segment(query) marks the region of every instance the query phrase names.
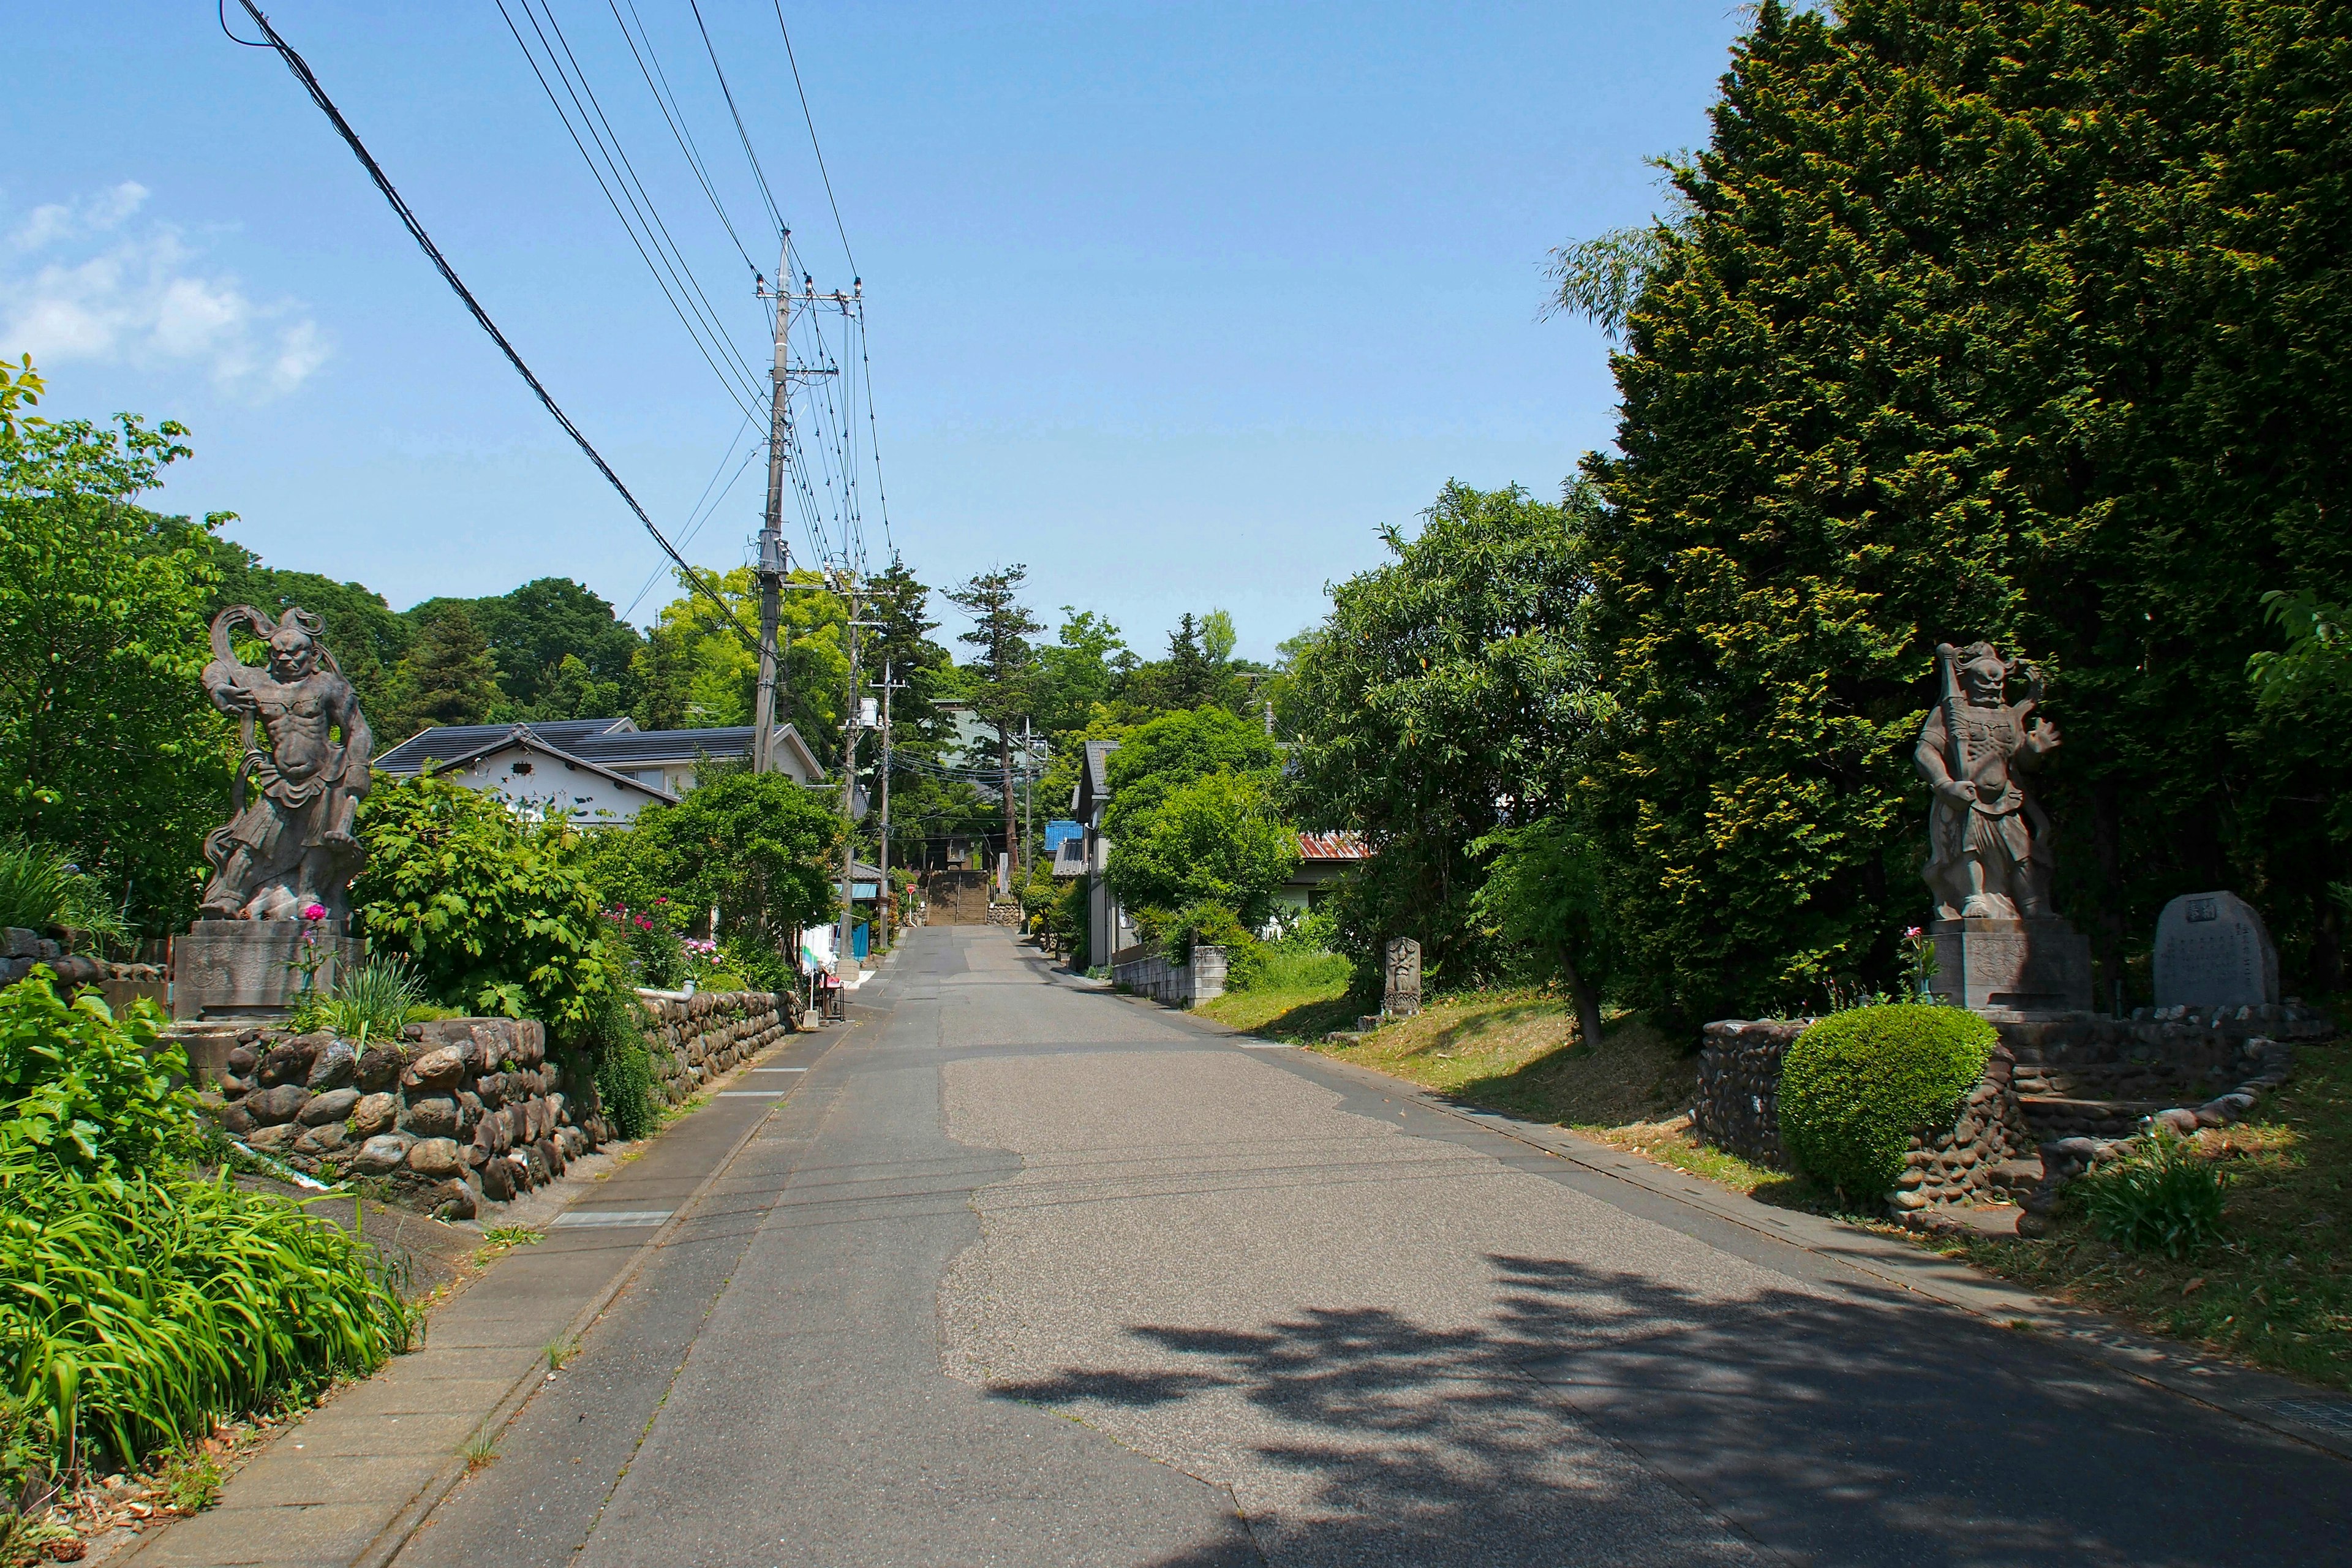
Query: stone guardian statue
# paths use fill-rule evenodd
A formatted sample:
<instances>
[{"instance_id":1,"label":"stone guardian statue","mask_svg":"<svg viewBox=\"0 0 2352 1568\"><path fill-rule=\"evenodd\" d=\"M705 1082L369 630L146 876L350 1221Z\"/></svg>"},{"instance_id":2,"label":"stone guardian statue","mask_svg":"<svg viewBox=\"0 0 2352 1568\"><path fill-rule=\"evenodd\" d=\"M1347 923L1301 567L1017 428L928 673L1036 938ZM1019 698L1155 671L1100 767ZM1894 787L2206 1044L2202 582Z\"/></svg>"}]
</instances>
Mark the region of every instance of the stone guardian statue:
<instances>
[{"instance_id":1,"label":"stone guardian statue","mask_svg":"<svg viewBox=\"0 0 2352 1568\"><path fill-rule=\"evenodd\" d=\"M221 610L210 625L213 658L205 670L205 684L215 706L239 720L243 756L233 784L232 820L207 837L205 853L215 872L200 901L199 920L300 921L314 908L339 928L349 913L348 885L365 857L353 831L355 805L369 788L373 737L352 688L321 642L322 622L311 613L291 606L276 619L248 605ZM267 667L242 664L230 643L230 629L242 622L267 641Z\"/></svg>"},{"instance_id":2,"label":"stone guardian statue","mask_svg":"<svg viewBox=\"0 0 2352 1568\"><path fill-rule=\"evenodd\" d=\"M1937 647L1940 700L1921 728L1914 762L1930 787L1929 856L1922 873L1934 895L1937 915L1929 929L1937 964L1927 988L1942 1000L1998 1019L2047 1017L2084 1011L2090 1006L2091 966L2088 942L2053 909L2051 893L2051 824L2030 786L2029 774L2060 742L2056 725L2034 716L2044 690L2040 675L1981 640L1957 650L1948 643ZM2021 669L2028 681L2024 700L2011 703L2007 689Z\"/></svg>"},{"instance_id":3,"label":"stone guardian statue","mask_svg":"<svg viewBox=\"0 0 2352 1568\"><path fill-rule=\"evenodd\" d=\"M1930 856L1922 872L1935 894L1938 918L2035 919L2049 916L2049 824L2023 775L2060 741L2055 724L2032 716L2042 699L2043 682L2029 666L2026 700L2008 703L2006 688L2021 668L1986 642L1977 642L1959 651L1946 643L1936 649L1941 700L1922 728L1914 763L1935 793L1930 819Z\"/></svg>"}]
</instances>

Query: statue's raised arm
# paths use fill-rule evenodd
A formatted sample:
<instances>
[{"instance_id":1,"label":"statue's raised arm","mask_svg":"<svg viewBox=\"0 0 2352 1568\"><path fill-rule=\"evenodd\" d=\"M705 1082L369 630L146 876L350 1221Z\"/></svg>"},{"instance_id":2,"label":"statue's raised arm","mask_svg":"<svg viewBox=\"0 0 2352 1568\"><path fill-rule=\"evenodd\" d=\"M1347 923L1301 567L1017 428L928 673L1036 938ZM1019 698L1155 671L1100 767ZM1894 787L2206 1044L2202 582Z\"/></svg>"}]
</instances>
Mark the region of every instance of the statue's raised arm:
<instances>
[{"instance_id":1,"label":"statue's raised arm","mask_svg":"<svg viewBox=\"0 0 2352 1568\"><path fill-rule=\"evenodd\" d=\"M348 915L348 884L364 858L354 833L355 804L369 787L372 735L354 693L323 645L320 617L291 606L276 619L248 605L221 610L210 627L213 658L204 672L205 687L216 707L240 720L242 756L233 788L233 819L208 837L205 854L215 869L198 913L206 919L300 920L311 909L339 922ZM246 666L236 656L230 633L242 623L267 642L267 667Z\"/></svg>"}]
</instances>

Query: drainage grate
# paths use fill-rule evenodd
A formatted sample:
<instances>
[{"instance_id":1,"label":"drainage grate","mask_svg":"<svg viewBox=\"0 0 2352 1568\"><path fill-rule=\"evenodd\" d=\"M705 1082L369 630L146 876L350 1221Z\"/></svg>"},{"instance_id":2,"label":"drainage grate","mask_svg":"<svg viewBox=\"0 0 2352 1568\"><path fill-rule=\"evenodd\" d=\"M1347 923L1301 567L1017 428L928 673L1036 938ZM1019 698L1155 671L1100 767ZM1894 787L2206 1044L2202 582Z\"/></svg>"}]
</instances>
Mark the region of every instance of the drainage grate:
<instances>
[{"instance_id":1,"label":"drainage grate","mask_svg":"<svg viewBox=\"0 0 2352 1568\"><path fill-rule=\"evenodd\" d=\"M2337 1436L2352 1437L2352 1401L2319 1399L2298 1399L2280 1402L2276 1408L2282 1414Z\"/></svg>"}]
</instances>

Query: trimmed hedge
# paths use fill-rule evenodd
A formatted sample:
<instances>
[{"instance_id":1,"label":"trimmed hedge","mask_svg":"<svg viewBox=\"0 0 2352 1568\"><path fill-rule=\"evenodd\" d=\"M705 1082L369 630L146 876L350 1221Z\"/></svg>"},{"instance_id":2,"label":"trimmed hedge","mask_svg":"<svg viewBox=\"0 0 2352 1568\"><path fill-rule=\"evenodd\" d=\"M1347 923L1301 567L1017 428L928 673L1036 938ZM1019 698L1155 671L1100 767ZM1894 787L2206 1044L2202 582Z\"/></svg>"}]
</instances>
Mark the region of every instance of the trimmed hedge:
<instances>
[{"instance_id":1,"label":"trimmed hedge","mask_svg":"<svg viewBox=\"0 0 2352 1568\"><path fill-rule=\"evenodd\" d=\"M1874 1198L1892 1189L1901 1173L1910 1137L1923 1128L1951 1121L1969 1090L1979 1080L1999 1037L1990 1023L1962 1008L1907 1004L1859 1008L1830 1016L1809 1028L1790 1046L1784 1060L1777 1103L1783 1147L1799 1169L1852 1196Z\"/></svg>"}]
</instances>

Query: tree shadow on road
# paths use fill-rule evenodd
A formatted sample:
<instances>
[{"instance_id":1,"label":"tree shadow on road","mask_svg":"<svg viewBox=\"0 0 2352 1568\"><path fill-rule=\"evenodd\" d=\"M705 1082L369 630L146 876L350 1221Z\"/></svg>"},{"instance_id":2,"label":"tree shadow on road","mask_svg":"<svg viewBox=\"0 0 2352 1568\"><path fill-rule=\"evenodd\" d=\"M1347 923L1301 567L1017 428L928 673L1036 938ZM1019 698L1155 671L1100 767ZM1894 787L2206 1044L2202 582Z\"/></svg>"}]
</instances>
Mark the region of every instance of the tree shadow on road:
<instances>
[{"instance_id":1,"label":"tree shadow on road","mask_svg":"<svg viewBox=\"0 0 2352 1568\"><path fill-rule=\"evenodd\" d=\"M1313 1309L1252 1329L1136 1325L1136 1366L1079 1369L992 1388L998 1396L1053 1405L1234 1489L1275 1563L1699 1563L1769 1560L1892 1564L2336 1563L2352 1560L2336 1506L2352 1474L2338 1459L2074 1359L2045 1342L1907 1299L1899 1291L1828 1296L1795 1285L1727 1300L1666 1285L1643 1273L1537 1258L1494 1256L1495 1304L1483 1322L1436 1325L1378 1307Z\"/></svg>"}]
</instances>

